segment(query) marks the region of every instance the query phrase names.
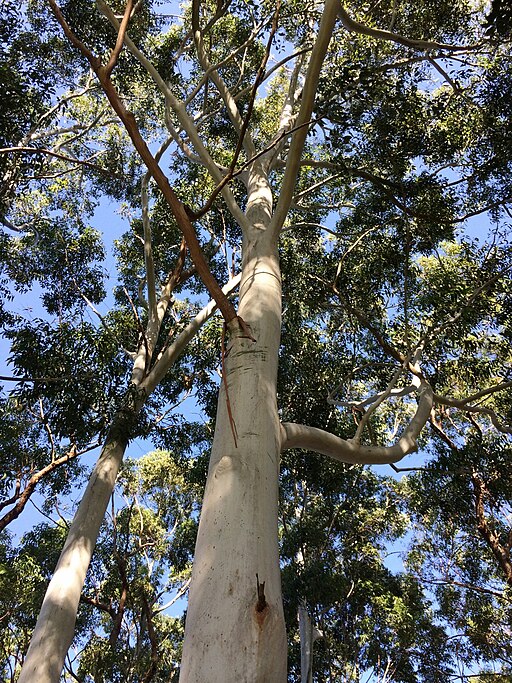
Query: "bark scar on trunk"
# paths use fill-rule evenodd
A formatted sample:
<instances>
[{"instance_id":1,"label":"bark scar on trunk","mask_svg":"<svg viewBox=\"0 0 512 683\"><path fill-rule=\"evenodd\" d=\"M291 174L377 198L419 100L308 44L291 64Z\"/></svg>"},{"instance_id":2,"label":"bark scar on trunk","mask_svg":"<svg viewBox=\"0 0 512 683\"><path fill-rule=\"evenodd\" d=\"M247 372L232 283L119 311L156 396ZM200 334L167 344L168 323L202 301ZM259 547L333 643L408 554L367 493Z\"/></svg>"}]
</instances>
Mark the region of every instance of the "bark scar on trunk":
<instances>
[{"instance_id":1,"label":"bark scar on trunk","mask_svg":"<svg viewBox=\"0 0 512 683\"><path fill-rule=\"evenodd\" d=\"M225 363L226 352L225 349L225 339L227 324L224 320L222 331L221 346L221 357L222 379L224 383L226 398L226 405L235 448L238 448L237 441L237 431L232 412L229 396L228 384Z\"/></svg>"},{"instance_id":2,"label":"bark scar on trunk","mask_svg":"<svg viewBox=\"0 0 512 683\"><path fill-rule=\"evenodd\" d=\"M269 606L266 600L264 590L265 586L265 582L260 583L259 579L258 574L256 574L257 586L257 601L255 607L255 616L259 629L261 630L268 615L269 611Z\"/></svg>"},{"instance_id":3,"label":"bark scar on trunk","mask_svg":"<svg viewBox=\"0 0 512 683\"><path fill-rule=\"evenodd\" d=\"M259 580L258 574L256 574L257 584L257 594L258 600L257 598L256 609L255 607L257 613L262 613L267 606L264 590L265 586L265 582L260 583Z\"/></svg>"}]
</instances>

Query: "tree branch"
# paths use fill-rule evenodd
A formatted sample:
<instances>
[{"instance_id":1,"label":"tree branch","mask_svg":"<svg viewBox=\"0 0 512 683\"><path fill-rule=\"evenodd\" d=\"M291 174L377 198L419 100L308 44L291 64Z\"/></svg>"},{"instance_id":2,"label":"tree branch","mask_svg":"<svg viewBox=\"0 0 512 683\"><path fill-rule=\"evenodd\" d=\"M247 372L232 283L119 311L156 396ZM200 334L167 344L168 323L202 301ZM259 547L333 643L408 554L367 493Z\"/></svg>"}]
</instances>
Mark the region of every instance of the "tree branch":
<instances>
[{"instance_id":1,"label":"tree branch","mask_svg":"<svg viewBox=\"0 0 512 683\"><path fill-rule=\"evenodd\" d=\"M168 107L174 112L202 162L208 170L215 182L218 183L222 181L222 173L201 140L196 127L193 121L187 112L184 103L176 98L153 64L147 58L135 45L128 35L125 35L124 40L127 47L132 54L146 70L164 96ZM238 205L229 187L223 187L222 195L230 211L240 226L244 226L247 222L244 214ZM109 6L102 0L96 0L97 6L115 28L119 29L119 23ZM182 142L174 129L170 130L181 149Z\"/></svg>"},{"instance_id":2,"label":"tree branch","mask_svg":"<svg viewBox=\"0 0 512 683\"><path fill-rule=\"evenodd\" d=\"M126 109L107 72L101 64L101 60L93 55L74 35L54 0L49 1L55 16L63 28L66 35L75 46L86 56L98 78L109 101L124 125L137 151L157 184L176 219L177 223L185 238L197 271L210 294L215 300L225 320L229 322L237 318L236 312L232 304L223 293L219 285L213 276L208 266L193 226L185 208L171 187L168 180L150 151L140 132L134 116L131 112Z\"/></svg>"},{"instance_id":3,"label":"tree branch","mask_svg":"<svg viewBox=\"0 0 512 683\"><path fill-rule=\"evenodd\" d=\"M110 604L104 603L97 599L98 598L93 598L84 594L80 595L80 602L94 607L99 610L104 612L108 614L112 619L114 621L117 613L114 607Z\"/></svg>"},{"instance_id":4,"label":"tree branch","mask_svg":"<svg viewBox=\"0 0 512 683\"><path fill-rule=\"evenodd\" d=\"M213 314L217 308L217 302L213 300L201 310L178 336L171 345L166 348L157 360L155 364L141 384L140 388L145 390L148 396L163 378L171 366L184 350L188 343L205 323ZM227 295L233 291L240 283L240 274L228 282L223 288L223 293Z\"/></svg>"},{"instance_id":5,"label":"tree branch","mask_svg":"<svg viewBox=\"0 0 512 683\"><path fill-rule=\"evenodd\" d=\"M504 592L502 592L466 583L448 579L429 579L419 576L418 580L423 583L427 583L433 585L446 585L458 587L503 599L510 602L510 598L507 597Z\"/></svg>"},{"instance_id":6,"label":"tree branch","mask_svg":"<svg viewBox=\"0 0 512 683\"><path fill-rule=\"evenodd\" d=\"M306 75L301 104L296 122L297 130L294 135L291 143L279 198L269 229L274 238L277 238L287 216L300 166L300 161L308 131L308 127L300 127L306 122L310 120L322 65L332 36L338 10L339 0L326 0L318 33L311 55Z\"/></svg>"},{"instance_id":7,"label":"tree branch","mask_svg":"<svg viewBox=\"0 0 512 683\"><path fill-rule=\"evenodd\" d=\"M204 72L202 77L198 81L195 87L187 96L185 101L185 105L189 105L198 94L208 80L210 72L214 70L218 71L218 69L230 62L233 59L241 52L245 50L248 46L252 44L262 29L266 22L262 21L259 25L254 28L248 39L239 45L226 57L214 65L211 65L209 69ZM234 96L235 101L240 98L241 93L245 94L251 90L250 86L248 86Z\"/></svg>"},{"instance_id":8,"label":"tree branch","mask_svg":"<svg viewBox=\"0 0 512 683\"><path fill-rule=\"evenodd\" d=\"M76 446L72 446L70 450L64 455L54 460L46 466L31 476L22 492L17 497L15 506L0 518L0 532L11 522L20 516L34 491L37 485L43 478L63 465L91 450L97 447L98 443L78 452Z\"/></svg>"},{"instance_id":9,"label":"tree branch","mask_svg":"<svg viewBox=\"0 0 512 683\"><path fill-rule=\"evenodd\" d=\"M356 433L354 436L354 441L359 442L365 426L367 423L371 415L386 399L393 395L396 397L396 391L394 388L405 368L401 367L396 370L387 386L385 390L381 392L378 396L374 396L372 401L370 402L368 410L364 412L357 427ZM411 391L415 389L410 386Z\"/></svg>"},{"instance_id":10,"label":"tree branch","mask_svg":"<svg viewBox=\"0 0 512 683\"><path fill-rule=\"evenodd\" d=\"M435 404L443 405L457 408L468 413L478 413L488 416L495 428L502 433L512 434L512 425L500 421L495 411L489 408L479 406L467 405L470 399L455 399L437 394L433 394L433 399ZM493 392L486 390L484 395L488 395ZM499 384L494 391L500 391ZM504 383L507 385L510 383Z\"/></svg>"},{"instance_id":11,"label":"tree branch","mask_svg":"<svg viewBox=\"0 0 512 683\"><path fill-rule=\"evenodd\" d=\"M194 213L194 217L198 218L204 215L211 207L216 198L223 188L233 177L234 173L248 130L258 89L263 80L266 65L270 55L270 51L273 40L278 27L277 21L280 8L281 0L277 0L277 4L265 52L254 82L250 96L246 114L242 124L237 143L231 163L227 173L211 194L208 200L204 206L200 211ZM254 145L252 145L252 150L247 152L250 156L254 156L256 152Z\"/></svg>"},{"instance_id":12,"label":"tree branch","mask_svg":"<svg viewBox=\"0 0 512 683\"><path fill-rule=\"evenodd\" d=\"M83 54L89 62L94 72L101 67L101 59L93 54L82 41L79 40L70 27L55 0L48 0L50 6L55 17L62 28L66 36L73 46Z\"/></svg>"},{"instance_id":13,"label":"tree branch","mask_svg":"<svg viewBox=\"0 0 512 683\"><path fill-rule=\"evenodd\" d=\"M345 440L321 429L293 423L285 423L281 424L282 451L291 448L300 448L326 455L340 462L359 464L390 464L399 461L408 454L417 450L417 438L429 418L433 402L433 395L429 384L422 379L417 391L419 398L418 406L415 414L397 442L391 446L364 446L351 439Z\"/></svg>"},{"instance_id":14,"label":"tree branch","mask_svg":"<svg viewBox=\"0 0 512 683\"><path fill-rule=\"evenodd\" d=\"M8 147L6 148L0 148L0 155L16 153L41 154L59 159L90 168L107 175L111 177L115 177L120 179L124 179L124 176L114 173L110 170L88 161L82 160L67 156L49 149L44 148L24 147Z\"/></svg>"},{"instance_id":15,"label":"tree branch","mask_svg":"<svg viewBox=\"0 0 512 683\"><path fill-rule=\"evenodd\" d=\"M407 363L407 368L413 375L418 375L418 369L414 367L411 363L407 361L407 357L392 345L384 336L371 322L367 316L361 310L351 306L346 302L334 284L333 289L337 296L343 309L355 316L358 320L374 337L384 351L390 356L396 360L401 364Z\"/></svg>"},{"instance_id":16,"label":"tree branch","mask_svg":"<svg viewBox=\"0 0 512 683\"><path fill-rule=\"evenodd\" d=\"M304 64L306 52L302 52L296 61L289 80L287 92L280 115L278 129L268 145L267 146L271 152L269 160L269 169L278 166L280 154L285 144L286 138L294 132L294 125L296 117L294 113L296 104L303 89L299 85L299 77ZM311 120L306 125L310 126Z\"/></svg>"},{"instance_id":17,"label":"tree branch","mask_svg":"<svg viewBox=\"0 0 512 683\"><path fill-rule=\"evenodd\" d=\"M375 38L381 40L391 41L416 50L430 50L434 49L452 52L457 52L474 49L479 45L465 46L453 45L417 39L412 39L393 32L369 27L352 19L340 3L338 11L343 27L349 31Z\"/></svg>"},{"instance_id":18,"label":"tree branch","mask_svg":"<svg viewBox=\"0 0 512 683\"><path fill-rule=\"evenodd\" d=\"M475 471L471 476L475 498L475 510L477 521L477 527L480 534L493 554L504 574L508 585L512 587L512 563L510 553L501 544L498 536L494 530L490 527L485 515L484 499L488 492L487 488L483 480Z\"/></svg>"},{"instance_id":19,"label":"tree branch","mask_svg":"<svg viewBox=\"0 0 512 683\"><path fill-rule=\"evenodd\" d=\"M90 73L87 83L82 90L65 96L56 103L56 104L43 114L39 118L34 125L23 139L23 143L26 144L34 139L35 132L40 125L47 119L52 117L56 112L68 102L74 99L81 97L89 92L97 89L98 85L91 85L93 76Z\"/></svg>"},{"instance_id":20,"label":"tree branch","mask_svg":"<svg viewBox=\"0 0 512 683\"><path fill-rule=\"evenodd\" d=\"M116 65L124 44L124 37L125 37L129 21L131 16L133 4L133 0L127 0L124 14L119 28L115 46L112 52L108 62L105 68L105 73L107 78L110 78L112 72Z\"/></svg>"},{"instance_id":21,"label":"tree branch","mask_svg":"<svg viewBox=\"0 0 512 683\"><path fill-rule=\"evenodd\" d=\"M141 596L143 609L146 619L149 640L151 647L150 665L141 683L149 683L153 678L157 670L159 660L158 643L153 623L153 614L145 594L143 591Z\"/></svg>"},{"instance_id":22,"label":"tree branch","mask_svg":"<svg viewBox=\"0 0 512 683\"><path fill-rule=\"evenodd\" d=\"M215 85L226 107L229 116L237 132L242 139L241 140L248 156L252 156L257 152L253 141L247 130L247 125L242 138L242 133L244 130L244 123L241 115L234 98L217 70L210 63L204 45L202 32L199 23L199 0L192 0L192 25L193 35L199 61L204 70L209 72L211 79Z\"/></svg>"},{"instance_id":23,"label":"tree branch","mask_svg":"<svg viewBox=\"0 0 512 683\"><path fill-rule=\"evenodd\" d=\"M151 176L149 170L144 176L141 183L141 197L143 230L144 240L144 259L146 275L146 281L148 297L148 317L147 334L151 349L153 349L154 343L158 335L160 325L166 310L163 310L161 318L159 315L156 291L155 271L153 255L151 224L149 214L149 204L148 187ZM158 162L171 143L173 138L169 137L161 146L155 156L155 160Z\"/></svg>"}]
</instances>

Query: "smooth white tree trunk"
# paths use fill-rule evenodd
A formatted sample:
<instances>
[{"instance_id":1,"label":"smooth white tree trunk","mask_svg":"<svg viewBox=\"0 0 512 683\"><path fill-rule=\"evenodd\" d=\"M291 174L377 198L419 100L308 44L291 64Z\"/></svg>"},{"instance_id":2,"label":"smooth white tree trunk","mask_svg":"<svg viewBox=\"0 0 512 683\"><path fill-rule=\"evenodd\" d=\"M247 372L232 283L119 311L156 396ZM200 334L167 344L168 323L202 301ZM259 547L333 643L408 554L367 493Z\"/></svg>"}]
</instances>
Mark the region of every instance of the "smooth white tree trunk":
<instances>
[{"instance_id":1,"label":"smooth white tree trunk","mask_svg":"<svg viewBox=\"0 0 512 683\"><path fill-rule=\"evenodd\" d=\"M313 679L313 647L316 640L322 636L321 632L315 627L309 614L305 602L301 600L298 607L299 632L300 636L301 656L301 683L312 683Z\"/></svg>"},{"instance_id":2,"label":"smooth white tree trunk","mask_svg":"<svg viewBox=\"0 0 512 683\"><path fill-rule=\"evenodd\" d=\"M216 427L199 528L190 593L180 679L182 683L284 683L286 679L286 636L282 603L277 531L280 428L277 410L276 388L281 319L281 282L276 246L272 243L266 230L271 209L271 195L265 180L256 177L250 190L247 214L253 227L244 237L243 266L240 292L239 315L249 327L254 341L243 337L244 333L235 320L231 326L225 366L226 374L219 395Z\"/></svg>"},{"instance_id":3,"label":"smooth white tree trunk","mask_svg":"<svg viewBox=\"0 0 512 683\"><path fill-rule=\"evenodd\" d=\"M120 415L111 429L71 526L52 579L47 589L18 682L23 683L59 683L66 654L73 640L78 605L85 577L121 462L127 445L130 425L139 409L134 407L131 414Z\"/></svg>"}]
</instances>

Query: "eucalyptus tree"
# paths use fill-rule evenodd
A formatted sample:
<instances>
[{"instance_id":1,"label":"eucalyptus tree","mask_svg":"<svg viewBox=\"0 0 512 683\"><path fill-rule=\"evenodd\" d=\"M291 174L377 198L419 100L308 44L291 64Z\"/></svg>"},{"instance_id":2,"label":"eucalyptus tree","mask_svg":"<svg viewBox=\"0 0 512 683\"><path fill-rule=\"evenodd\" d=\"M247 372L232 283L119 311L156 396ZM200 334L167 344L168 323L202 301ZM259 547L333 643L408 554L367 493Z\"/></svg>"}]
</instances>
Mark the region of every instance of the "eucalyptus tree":
<instances>
[{"instance_id":1,"label":"eucalyptus tree","mask_svg":"<svg viewBox=\"0 0 512 683\"><path fill-rule=\"evenodd\" d=\"M511 389L508 324L510 251L506 236L497 229L480 251L459 236L466 219L488 212L497 224L508 216L511 130L507 117L510 83L509 44L487 35L483 9L470 2L396 3L389 8L328 0L324 3L191 2L181 22L169 26L150 3L67 2L47 1L54 19L44 29L65 38L74 57L74 80L95 77L95 97L108 101L147 169L140 178L141 212L132 240L122 243L123 274L136 327L136 350L124 400L108 413L109 433L77 512L42 607L19 680L57 681L69 646L86 572L128 439L140 429L144 407L165 397L166 373L216 306L224 318L221 345L221 381L212 449L197 538L180 673L181 681L286 681L286 642L278 544L279 455L291 449L304 449L352 465L395 463L428 442L428 422L436 431L436 410L456 411L463 429L495 430L508 438L512 427L502 413ZM169 340L172 292L197 274L213 301ZM297 343L301 326L326 346L322 375L307 376L309 357ZM428 672L408 659L404 679L428 680ZM319 398L316 385L330 385L328 411L315 411ZM227 296L237 281L221 282L241 270L237 309ZM200 399L211 401L209 379L202 376ZM287 382L296 363L301 366L298 387ZM411 595L410 608L421 613L422 598ZM384 638L388 637L384 617L375 611ZM91 140L108 154L106 142L93 134ZM95 304L80 282L81 301ZM276 392L281 348L281 390ZM141 281L146 288L145 302L138 295ZM157 189L150 201L151 178Z\"/></svg>"},{"instance_id":2,"label":"eucalyptus tree","mask_svg":"<svg viewBox=\"0 0 512 683\"><path fill-rule=\"evenodd\" d=\"M177 675L183 628L183 618L169 616L168 611L184 594L189 583L196 514L202 486L202 477L187 476L197 466L181 453L160 450L149 453L136 461L128 459L123 465L109 511L100 531L95 553L80 600L81 604L74 641L65 662L64 680L88 679L110 681L171 680ZM3 628L0 638L0 680L17 681L25 652L47 584L59 555L66 532L66 520L62 516L55 525L45 522L24 535L20 543L15 545L4 538L0 560L0 614Z\"/></svg>"}]
</instances>

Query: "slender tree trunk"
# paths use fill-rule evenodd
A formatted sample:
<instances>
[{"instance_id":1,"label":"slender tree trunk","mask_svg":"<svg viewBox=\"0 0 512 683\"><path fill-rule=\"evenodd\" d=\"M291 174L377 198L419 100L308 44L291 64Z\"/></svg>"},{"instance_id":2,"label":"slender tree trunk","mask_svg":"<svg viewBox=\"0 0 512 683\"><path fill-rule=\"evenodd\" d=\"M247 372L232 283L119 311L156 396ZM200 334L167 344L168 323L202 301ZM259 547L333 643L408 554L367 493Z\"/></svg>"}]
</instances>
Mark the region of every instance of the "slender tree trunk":
<instances>
[{"instance_id":1,"label":"slender tree trunk","mask_svg":"<svg viewBox=\"0 0 512 683\"><path fill-rule=\"evenodd\" d=\"M59 683L65 657L73 638L78 605L85 577L109 500L113 490L118 470L126 448L132 423L141 407L136 405L129 405L116 416L71 526L56 568L47 590L24 662L18 683Z\"/></svg>"},{"instance_id":2,"label":"slender tree trunk","mask_svg":"<svg viewBox=\"0 0 512 683\"><path fill-rule=\"evenodd\" d=\"M312 622L307 610L305 603L301 600L298 608L301 660L301 683L312 683L312 656L314 635Z\"/></svg>"},{"instance_id":3,"label":"slender tree trunk","mask_svg":"<svg viewBox=\"0 0 512 683\"><path fill-rule=\"evenodd\" d=\"M265 178L255 178L250 188L247 214L254 228L245 236L239 314L249 326L254 340L245 337L235 320L231 325L229 343L226 350L225 373L219 396L216 427L199 528L190 593L180 683L284 683L286 679L286 637L282 603L277 532L278 489L280 432L276 395L277 370L281 320L281 286L277 250L265 230L271 211L271 196Z\"/></svg>"},{"instance_id":4,"label":"slender tree trunk","mask_svg":"<svg viewBox=\"0 0 512 683\"><path fill-rule=\"evenodd\" d=\"M313 679L313 649L315 641L322 637L322 633L315 627L309 614L305 602L301 600L298 607L299 628L301 652L301 683L312 683Z\"/></svg>"}]
</instances>

